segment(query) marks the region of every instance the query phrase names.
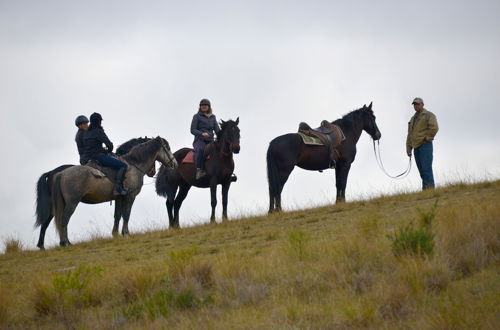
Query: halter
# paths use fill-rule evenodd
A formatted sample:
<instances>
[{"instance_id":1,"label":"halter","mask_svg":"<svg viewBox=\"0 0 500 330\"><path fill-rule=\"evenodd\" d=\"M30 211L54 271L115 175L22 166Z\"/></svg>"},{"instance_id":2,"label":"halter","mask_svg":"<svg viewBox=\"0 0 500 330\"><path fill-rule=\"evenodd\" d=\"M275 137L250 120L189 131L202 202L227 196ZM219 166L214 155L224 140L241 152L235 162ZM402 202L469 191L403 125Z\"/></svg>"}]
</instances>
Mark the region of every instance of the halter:
<instances>
[{"instance_id":1,"label":"halter","mask_svg":"<svg viewBox=\"0 0 500 330\"><path fill-rule=\"evenodd\" d=\"M400 174L395 176L390 175L385 169L382 160L380 153L380 147L379 140L377 140L377 149L375 146L375 140L373 140L373 145L375 157L380 168L387 176L393 179L402 179L406 177L410 173L411 169L411 155L409 158L409 162L406 170ZM378 153L377 154L377 150L378 148Z\"/></svg>"}]
</instances>

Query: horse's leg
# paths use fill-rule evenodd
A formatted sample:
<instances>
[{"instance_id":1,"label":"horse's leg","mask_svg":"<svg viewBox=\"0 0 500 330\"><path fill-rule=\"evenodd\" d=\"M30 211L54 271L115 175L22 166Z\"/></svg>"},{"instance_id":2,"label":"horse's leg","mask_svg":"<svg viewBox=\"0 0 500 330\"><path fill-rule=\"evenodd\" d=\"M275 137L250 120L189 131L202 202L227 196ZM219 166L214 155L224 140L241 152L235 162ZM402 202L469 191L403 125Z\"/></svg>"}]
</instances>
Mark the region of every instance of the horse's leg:
<instances>
[{"instance_id":1,"label":"horse's leg","mask_svg":"<svg viewBox=\"0 0 500 330\"><path fill-rule=\"evenodd\" d=\"M191 187L189 184L185 183L181 183L179 187L179 192L174 202L174 220L172 224L171 225L172 228L179 228L179 211L183 201L186 197Z\"/></svg>"},{"instance_id":2,"label":"horse's leg","mask_svg":"<svg viewBox=\"0 0 500 330\"><path fill-rule=\"evenodd\" d=\"M70 219L72 215L76 209L78 202L67 202L64 208L61 219L61 233L60 246L67 247L71 246L71 244L68 238L67 227Z\"/></svg>"},{"instance_id":3,"label":"horse's leg","mask_svg":"<svg viewBox=\"0 0 500 330\"><path fill-rule=\"evenodd\" d=\"M173 182L171 187L170 185L170 189L167 194L166 205L169 221L169 227L173 227L175 223L173 210L174 208L175 196L178 190L179 185L176 181L174 184Z\"/></svg>"},{"instance_id":4,"label":"horse's leg","mask_svg":"<svg viewBox=\"0 0 500 330\"><path fill-rule=\"evenodd\" d=\"M131 212L132 206L135 200L135 195L133 196L126 196L124 200L122 200L121 205L121 211L123 219L122 232L122 236L129 236L129 233L128 224Z\"/></svg>"},{"instance_id":5,"label":"horse's leg","mask_svg":"<svg viewBox=\"0 0 500 330\"><path fill-rule=\"evenodd\" d=\"M211 200L211 207L212 209L211 213L210 222L215 222L215 211L217 203L217 198L216 194L217 190L217 179L216 177L212 177L210 184Z\"/></svg>"},{"instance_id":6,"label":"horse's leg","mask_svg":"<svg viewBox=\"0 0 500 330\"><path fill-rule=\"evenodd\" d=\"M336 181L337 194L336 197L336 203L343 202L345 202L345 192L348 174L351 166L351 163L343 162L337 162L337 166L335 171Z\"/></svg>"},{"instance_id":7,"label":"horse's leg","mask_svg":"<svg viewBox=\"0 0 500 330\"><path fill-rule=\"evenodd\" d=\"M227 211L228 197L228 193L230 186L231 181L228 181L228 182L222 185L222 200L223 208L222 219L223 221L228 220Z\"/></svg>"},{"instance_id":8,"label":"horse's leg","mask_svg":"<svg viewBox=\"0 0 500 330\"><path fill-rule=\"evenodd\" d=\"M39 238L37 245L37 247L41 250L45 250L44 245L44 239L46 231L53 217L53 216L51 213L50 216L45 220L41 226Z\"/></svg>"},{"instance_id":9,"label":"horse's leg","mask_svg":"<svg viewBox=\"0 0 500 330\"><path fill-rule=\"evenodd\" d=\"M282 211L281 200L281 193L285 184L288 180L289 176L293 170L295 165L293 164L290 165L286 164L288 165L280 169L280 183L281 181L280 188L275 197L276 211L280 212Z\"/></svg>"},{"instance_id":10,"label":"horse's leg","mask_svg":"<svg viewBox=\"0 0 500 330\"><path fill-rule=\"evenodd\" d=\"M121 210L121 198L119 198L115 200L114 222L113 231L112 229L112 234L114 237L118 236L119 232L119 223L122 215Z\"/></svg>"}]
</instances>

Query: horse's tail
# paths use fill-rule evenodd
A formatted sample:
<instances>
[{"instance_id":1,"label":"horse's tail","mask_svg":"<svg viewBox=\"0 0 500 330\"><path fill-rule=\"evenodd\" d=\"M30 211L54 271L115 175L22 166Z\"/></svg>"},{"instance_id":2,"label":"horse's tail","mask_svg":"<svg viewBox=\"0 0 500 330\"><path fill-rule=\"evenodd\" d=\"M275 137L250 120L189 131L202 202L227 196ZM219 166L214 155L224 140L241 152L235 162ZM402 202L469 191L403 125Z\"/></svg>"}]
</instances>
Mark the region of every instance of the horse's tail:
<instances>
[{"instance_id":1,"label":"horse's tail","mask_svg":"<svg viewBox=\"0 0 500 330\"><path fill-rule=\"evenodd\" d=\"M270 144L267 151L267 173L269 189L269 194L271 199L275 198L280 193L282 189L282 185L280 181L279 172L274 156L272 154L272 144Z\"/></svg>"},{"instance_id":2,"label":"horse's tail","mask_svg":"<svg viewBox=\"0 0 500 330\"><path fill-rule=\"evenodd\" d=\"M168 171L166 167L162 165L157 175L155 184L156 192L159 196L161 196L166 197L168 193L169 189L168 180Z\"/></svg>"},{"instance_id":3,"label":"horse's tail","mask_svg":"<svg viewBox=\"0 0 500 330\"><path fill-rule=\"evenodd\" d=\"M62 165L51 171L42 174L37 182L36 189L37 196L36 201L36 217L35 228L42 225L49 219L51 219L52 213L52 179L53 175L65 169L75 165Z\"/></svg>"},{"instance_id":4,"label":"horse's tail","mask_svg":"<svg viewBox=\"0 0 500 330\"><path fill-rule=\"evenodd\" d=\"M36 217L35 228L43 224L46 220L46 219L50 217L51 213L51 194L49 182L49 177L52 171L48 171L50 172L43 173L37 181L36 190L37 197L36 198Z\"/></svg>"},{"instance_id":5,"label":"horse's tail","mask_svg":"<svg viewBox=\"0 0 500 330\"><path fill-rule=\"evenodd\" d=\"M61 233L62 225L61 221L65 206L65 202L64 198L62 194L61 185L61 174L55 175L54 180L52 186L53 208L56 223L56 227L59 233Z\"/></svg>"}]
</instances>

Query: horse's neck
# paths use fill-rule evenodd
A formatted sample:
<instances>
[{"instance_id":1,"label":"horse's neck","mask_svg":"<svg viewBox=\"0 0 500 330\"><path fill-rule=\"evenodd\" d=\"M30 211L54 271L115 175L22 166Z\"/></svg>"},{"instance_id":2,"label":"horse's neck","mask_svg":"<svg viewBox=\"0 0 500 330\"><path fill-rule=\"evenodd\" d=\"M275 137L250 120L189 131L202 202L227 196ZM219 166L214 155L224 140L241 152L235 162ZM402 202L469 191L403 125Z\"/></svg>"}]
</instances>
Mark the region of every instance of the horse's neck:
<instances>
[{"instance_id":1,"label":"horse's neck","mask_svg":"<svg viewBox=\"0 0 500 330\"><path fill-rule=\"evenodd\" d=\"M225 160L229 160L228 161L233 159L233 154L230 150L229 145L223 137L220 141L216 141L215 144L215 151L219 156Z\"/></svg>"},{"instance_id":2,"label":"horse's neck","mask_svg":"<svg viewBox=\"0 0 500 330\"><path fill-rule=\"evenodd\" d=\"M141 171L140 175L144 176L153 165L156 159L156 153L153 154L147 156L149 157L145 157L145 160L140 162L135 162L132 160L128 158L124 159L128 162L126 163L132 164L132 168L137 169L135 170Z\"/></svg>"},{"instance_id":3,"label":"horse's neck","mask_svg":"<svg viewBox=\"0 0 500 330\"><path fill-rule=\"evenodd\" d=\"M351 119L353 120L343 118L337 121L337 124L341 127L343 132L346 137L351 139L352 140L356 143L357 143L361 135L362 131L362 125L357 121L355 117Z\"/></svg>"}]
</instances>

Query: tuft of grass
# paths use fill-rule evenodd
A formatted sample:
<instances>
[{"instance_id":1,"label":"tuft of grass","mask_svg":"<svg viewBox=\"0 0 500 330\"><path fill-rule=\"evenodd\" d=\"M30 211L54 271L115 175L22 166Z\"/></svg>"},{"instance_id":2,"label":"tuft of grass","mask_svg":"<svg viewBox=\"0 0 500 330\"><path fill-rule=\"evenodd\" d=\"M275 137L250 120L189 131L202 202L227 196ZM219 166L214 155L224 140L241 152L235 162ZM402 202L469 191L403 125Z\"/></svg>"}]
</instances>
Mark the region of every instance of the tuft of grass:
<instances>
[{"instance_id":1,"label":"tuft of grass","mask_svg":"<svg viewBox=\"0 0 500 330\"><path fill-rule=\"evenodd\" d=\"M420 215L419 220L419 225L417 226L412 222L405 226L400 226L396 232L387 236L392 243L392 250L395 256L399 257L403 255L424 256L430 256L433 254L435 245L434 241L435 235L432 231L432 224L436 216L438 202L437 198L432 207L428 211L417 209Z\"/></svg>"},{"instance_id":2,"label":"tuft of grass","mask_svg":"<svg viewBox=\"0 0 500 330\"><path fill-rule=\"evenodd\" d=\"M300 261L304 260L305 254L306 256L306 251L308 246L309 238L305 232L301 231L293 231L288 233L288 239L289 247L292 252L295 256L297 256Z\"/></svg>"},{"instance_id":3,"label":"tuft of grass","mask_svg":"<svg viewBox=\"0 0 500 330\"><path fill-rule=\"evenodd\" d=\"M4 250L5 254L9 254L22 252L24 248L24 245L20 239L13 237L9 237L4 240Z\"/></svg>"}]
</instances>

